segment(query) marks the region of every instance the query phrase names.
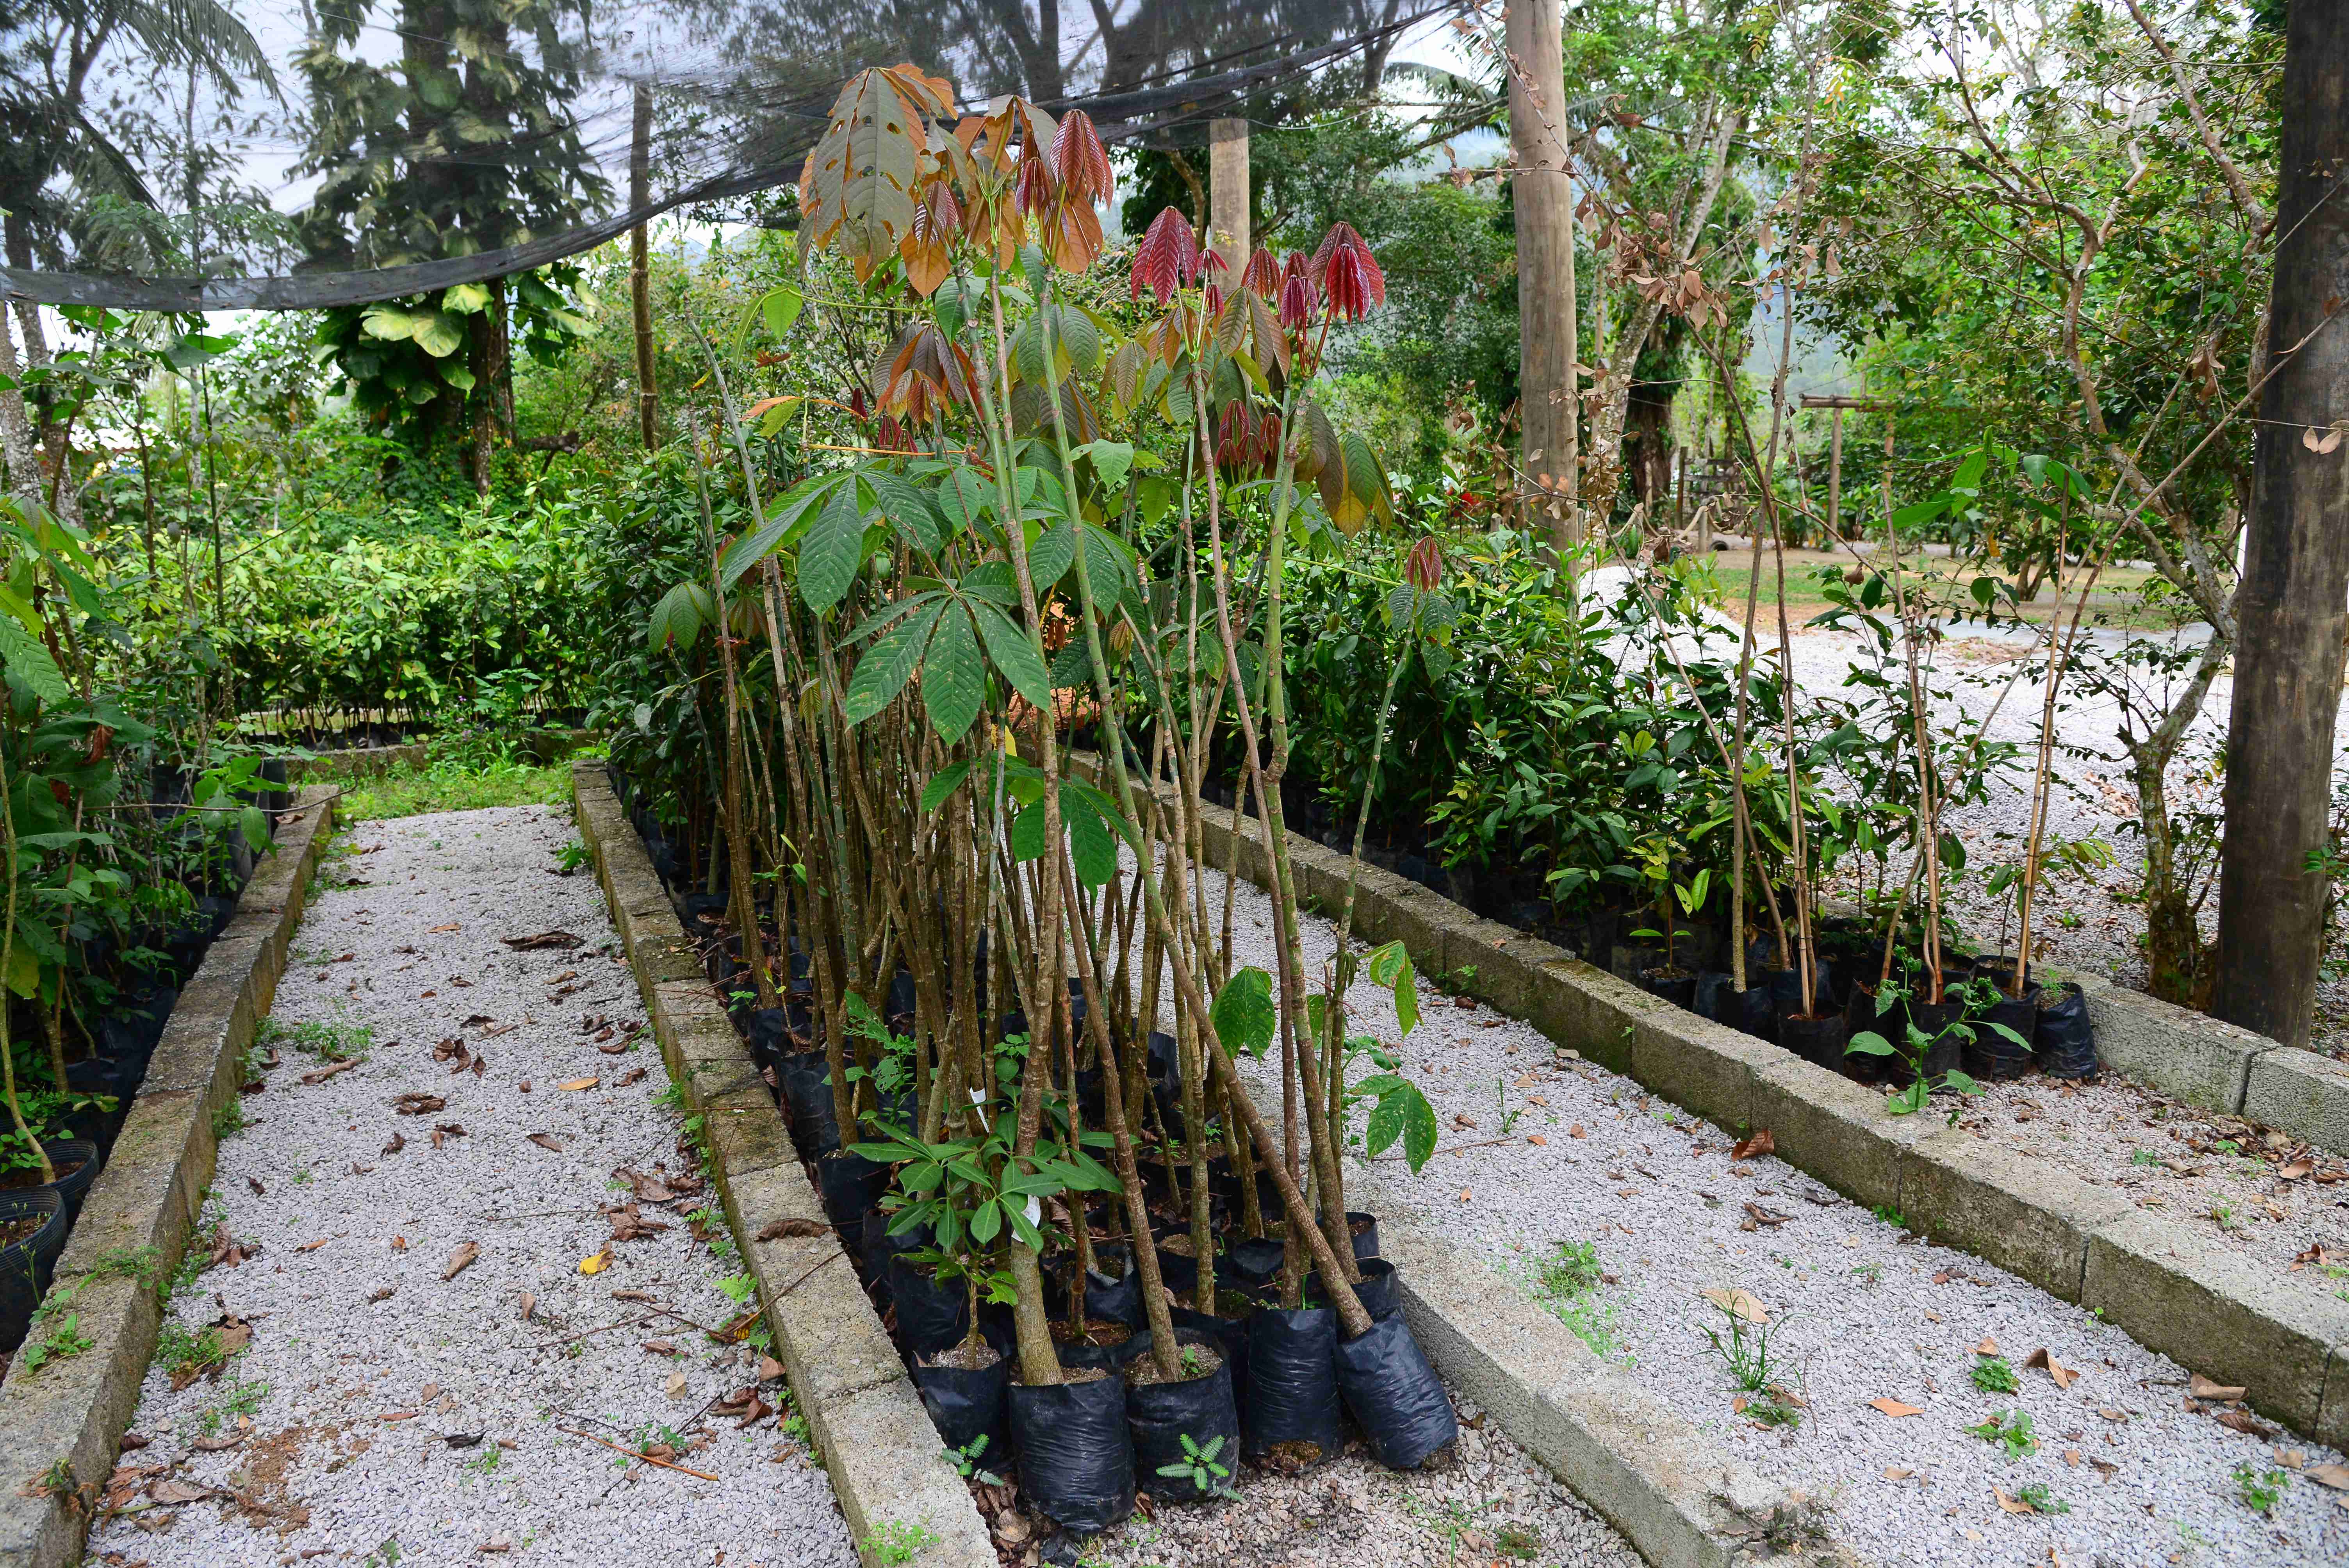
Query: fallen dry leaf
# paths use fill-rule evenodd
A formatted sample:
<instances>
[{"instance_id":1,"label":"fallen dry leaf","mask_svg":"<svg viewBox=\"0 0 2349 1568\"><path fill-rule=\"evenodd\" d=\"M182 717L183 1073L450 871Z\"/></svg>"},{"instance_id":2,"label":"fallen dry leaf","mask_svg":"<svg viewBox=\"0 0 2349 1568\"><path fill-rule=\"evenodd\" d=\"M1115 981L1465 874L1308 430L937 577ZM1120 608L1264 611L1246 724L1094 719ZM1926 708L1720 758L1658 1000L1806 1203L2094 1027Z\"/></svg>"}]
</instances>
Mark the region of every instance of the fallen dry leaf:
<instances>
[{"instance_id":1,"label":"fallen dry leaf","mask_svg":"<svg viewBox=\"0 0 2349 1568\"><path fill-rule=\"evenodd\" d=\"M517 952L547 949L569 949L583 945L584 939L574 934L557 929L525 936L502 938L502 943Z\"/></svg>"},{"instance_id":2,"label":"fallen dry leaf","mask_svg":"<svg viewBox=\"0 0 2349 1568\"><path fill-rule=\"evenodd\" d=\"M213 1495L212 1489L179 1479L167 1477L159 1479L149 1486L149 1496L160 1504L179 1505L200 1501Z\"/></svg>"},{"instance_id":3,"label":"fallen dry leaf","mask_svg":"<svg viewBox=\"0 0 2349 1568\"><path fill-rule=\"evenodd\" d=\"M478 1243L469 1241L461 1243L452 1251L441 1276L444 1282L450 1280L475 1262L480 1254Z\"/></svg>"},{"instance_id":4,"label":"fallen dry leaf","mask_svg":"<svg viewBox=\"0 0 2349 1568\"><path fill-rule=\"evenodd\" d=\"M1761 1129L1735 1144L1732 1150L1732 1160L1744 1161L1772 1154L1775 1150L1775 1140L1769 1129Z\"/></svg>"},{"instance_id":5,"label":"fallen dry leaf","mask_svg":"<svg viewBox=\"0 0 2349 1568\"><path fill-rule=\"evenodd\" d=\"M1916 1473L1913 1470L1906 1467L1888 1467L1882 1471L1884 1479L1896 1480L1908 1479Z\"/></svg>"},{"instance_id":6,"label":"fallen dry leaf","mask_svg":"<svg viewBox=\"0 0 2349 1568\"><path fill-rule=\"evenodd\" d=\"M645 1239L671 1228L667 1223L644 1219L636 1203L631 1202L606 1208L605 1212L609 1222L614 1241L628 1241Z\"/></svg>"},{"instance_id":7,"label":"fallen dry leaf","mask_svg":"<svg viewBox=\"0 0 2349 1568\"><path fill-rule=\"evenodd\" d=\"M301 1082L306 1085L316 1085L344 1072L350 1070L359 1065L357 1057L351 1057L320 1069L302 1074Z\"/></svg>"},{"instance_id":8,"label":"fallen dry leaf","mask_svg":"<svg viewBox=\"0 0 2349 1568\"><path fill-rule=\"evenodd\" d=\"M783 1376L785 1370L781 1364L771 1356L761 1355L758 1362L757 1376L761 1382L771 1381Z\"/></svg>"},{"instance_id":9,"label":"fallen dry leaf","mask_svg":"<svg viewBox=\"0 0 2349 1568\"><path fill-rule=\"evenodd\" d=\"M2075 1369L2065 1367L2054 1360L2048 1349L2042 1347L2034 1350L2025 1360L2023 1366L2025 1369L2044 1369L2059 1388L2067 1388L2081 1374Z\"/></svg>"},{"instance_id":10,"label":"fallen dry leaf","mask_svg":"<svg viewBox=\"0 0 2349 1568\"><path fill-rule=\"evenodd\" d=\"M1997 1356L2001 1354L2000 1348L1993 1337L1986 1335L1983 1338L1973 1349L1973 1353L1979 1356Z\"/></svg>"},{"instance_id":11,"label":"fallen dry leaf","mask_svg":"<svg viewBox=\"0 0 2349 1568\"><path fill-rule=\"evenodd\" d=\"M2242 1400L2246 1393L2245 1387L2220 1385L2199 1373L2190 1375L2188 1392L2195 1399L2216 1403L2225 1403Z\"/></svg>"},{"instance_id":12,"label":"fallen dry leaf","mask_svg":"<svg viewBox=\"0 0 2349 1568\"><path fill-rule=\"evenodd\" d=\"M582 1260L578 1266L579 1273L585 1275L593 1275L601 1272L607 1267L612 1260L610 1251L606 1248Z\"/></svg>"},{"instance_id":13,"label":"fallen dry leaf","mask_svg":"<svg viewBox=\"0 0 2349 1568\"><path fill-rule=\"evenodd\" d=\"M2301 1179L2310 1174L2313 1169L2313 1162L2302 1159L2287 1164L2276 1172L2279 1179L2289 1181Z\"/></svg>"},{"instance_id":14,"label":"fallen dry leaf","mask_svg":"<svg viewBox=\"0 0 2349 1568\"><path fill-rule=\"evenodd\" d=\"M2279 1429L2241 1408L2230 1406L2212 1411L2213 1418L2222 1425L2264 1440L2273 1439L2279 1433Z\"/></svg>"},{"instance_id":15,"label":"fallen dry leaf","mask_svg":"<svg viewBox=\"0 0 2349 1568\"><path fill-rule=\"evenodd\" d=\"M1569 1128L1568 1136L1573 1139L1583 1139L1587 1137L1585 1130L1581 1124L1576 1123Z\"/></svg>"},{"instance_id":16,"label":"fallen dry leaf","mask_svg":"<svg viewBox=\"0 0 2349 1568\"><path fill-rule=\"evenodd\" d=\"M519 1297L520 1315L523 1320L527 1321L533 1316L537 1299L532 1292L522 1292Z\"/></svg>"},{"instance_id":17,"label":"fallen dry leaf","mask_svg":"<svg viewBox=\"0 0 2349 1568\"><path fill-rule=\"evenodd\" d=\"M2011 1514L2029 1514L2038 1512L2030 1504L2011 1497L2000 1488L1994 1486L1993 1492L1997 1504L2002 1511Z\"/></svg>"},{"instance_id":18,"label":"fallen dry leaf","mask_svg":"<svg viewBox=\"0 0 2349 1568\"><path fill-rule=\"evenodd\" d=\"M394 1103L398 1114L416 1116L436 1112L446 1108L447 1102L445 1098L419 1091L412 1091L399 1096Z\"/></svg>"},{"instance_id":19,"label":"fallen dry leaf","mask_svg":"<svg viewBox=\"0 0 2349 1568\"><path fill-rule=\"evenodd\" d=\"M427 929L429 933L433 934L456 931L460 929L460 923L452 922Z\"/></svg>"},{"instance_id":20,"label":"fallen dry leaf","mask_svg":"<svg viewBox=\"0 0 2349 1568\"><path fill-rule=\"evenodd\" d=\"M1916 1416L1922 1413L1922 1408L1911 1405L1889 1398L1880 1398L1868 1402L1870 1407L1889 1417L1896 1418Z\"/></svg>"},{"instance_id":21,"label":"fallen dry leaf","mask_svg":"<svg viewBox=\"0 0 2349 1568\"><path fill-rule=\"evenodd\" d=\"M396 1286L387 1285L377 1289L368 1298L371 1303L378 1303L391 1298L396 1293Z\"/></svg>"},{"instance_id":22,"label":"fallen dry leaf","mask_svg":"<svg viewBox=\"0 0 2349 1568\"><path fill-rule=\"evenodd\" d=\"M380 1152L386 1155L396 1154L403 1149L405 1144L404 1135L396 1131L391 1140L385 1145Z\"/></svg>"},{"instance_id":23,"label":"fallen dry leaf","mask_svg":"<svg viewBox=\"0 0 2349 1568\"><path fill-rule=\"evenodd\" d=\"M682 1370L672 1372L665 1381L664 1391L667 1398L674 1399L681 1398L686 1392L688 1382L687 1375Z\"/></svg>"},{"instance_id":24,"label":"fallen dry leaf","mask_svg":"<svg viewBox=\"0 0 2349 1568\"><path fill-rule=\"evenodd\" d=\"M634 1084L646 1077L648 1069L642 1066L630 1070L616 1080L616 1087L624 1087Z\"/></svg>"},{"instance_id":25,"label":"fallen dry leaf","mask_svg":"<svg viewBox=\"0 0 2349 1568\"><path fill-rule=\"evenodd\" d=\"M326 1237L299 1245L296 1249L297 1253L307 1253L318 1250L327 1244L334 1238Z\"/></svg>"},{"instance_id":26,"label":"fallen dry leaf","mask_svg":"<svg viewBox=\"0 0 2349 1568\"><path fill-rule=\"evenodd\" d=\"M758 1233L757 1239L761 1241L771 1241L785 1237L812 1237L829 1234L831 1227L820 1222L796 1218L786 1218L771 1222Z\"/></svg>"},{"instance_id":27,"label":"fallen dry leaf","mask_svg":"<svg viewBox=\"0 0 2349 1568\"><path fill-rule=\"evenodd\" d=\"M1765 1325L1771 1321L1767 1308L1759 1299L1742 1287L1732 1288L1710 1287L1700 1293L1702 1297L1733 1315L1752 1324Z\"/></svg>"},{"instance_id":28,"label":"fallen dry leaf","mask_svg":"<svg viewBox=\"0 0 2349 1568\"><path fill-rule=\"evenodd\" d=\"M1778 1226L1787 1222L1793 1216L1789 1214L1767 1210L1750 1202L1744 1204L1744 1212L1754 1225Z\"/></svg>"},{"instance_id":29,"label":"fallen dry leaf","mask_svg":"<svg viewBox=\"0 0 2349 1568\"><path fill-rule=\"evenodd\" d=\"M551 1151L561 1153L565 1146L557 1139L549 1133L540 1132L528 1135L527 1140Z\"/></svg>"},{"instance_id":30,"label":"fallen dry leaf","mask_svg":"<svg viewBox=\"0 0 2349 1568\"><path fill-rule=\"evenodd\" d=\"M1457 1201L1464 1203L1471 1201L1472 1195L1472 1189L1464 1188L1460 1191Z\"/></svg>"},{"instance_id":31,"label":"fallen dry leaf","mask_svg":"<svg viewBox=\"0 0 2349 1568\"><path fill-rule=\"evenodd\" d=\"M2302 1472L2307 1478L2329 1488L2349 1491L2349 1466L2336 1461L2306 1468Z\"/></svg>"},{"instance_id":32,"label":"fallen dry leaf","mask_svg":"<svg viewBox=\"0 0 2349 1568\"><path fill-rule=\"evenodd\" d=\"M1546 1146L1547 1142L1546 1135L1537 1133L1528 1136L1528 1143L1538 1146Z\"/></svg>"},{"instance_id":33,"label":"fallen dry leaf","mask_svg":"<svg viewBox=\"0 0 2349 1568\"><path fill-rule=\"evenodd\" d=\"M556 1086L558 1089L568 1091L577 1091L588 1089L597 1087L601 1078L594 1077L587 1077L560 1083Z\"/></svg>"},{"instance_id":34,"label":"fallen dry leaf","mask_svg":"<svg viewBox=\"0 0 2349 1568\"><path fill-rule=\"evenodd\" d=\"M643 1342L641 1348L649 1353L667 1357L675 1357L679 1353L674 1342L665 1339L655 1339Z\"/></svg>"}]
</instances>

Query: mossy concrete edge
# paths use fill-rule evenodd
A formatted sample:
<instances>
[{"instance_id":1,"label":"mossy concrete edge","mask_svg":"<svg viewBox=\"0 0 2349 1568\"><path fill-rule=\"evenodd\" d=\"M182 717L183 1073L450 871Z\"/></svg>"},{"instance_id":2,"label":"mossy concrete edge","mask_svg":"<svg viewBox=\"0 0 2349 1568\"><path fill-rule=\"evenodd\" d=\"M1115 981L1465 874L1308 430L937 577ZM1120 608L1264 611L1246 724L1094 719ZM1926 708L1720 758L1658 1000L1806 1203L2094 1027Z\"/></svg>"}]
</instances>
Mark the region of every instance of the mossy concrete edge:
<instances>
[{"instance_id":1,"label":"mossy concrete edge","mask_svg":"<svg viewBox=\"0 0 2349 1568\"><path fill-rule=\"evenodd\" d=\"M71 1289L80 1333L94 1341L91 1348L0 1385L0 1568L67 1568L81 1559L94 1503L115 1465L160 1331L162 1286L176 1272L217 1164L212 1117L241 1091L239 1060L269 1007L330 829L336 789L305 788L280 821L275 851L257 867L228 926L220 934L168 1018L147 1078L58 1262L51 1292Z\"/></svg>"}]
</instances>

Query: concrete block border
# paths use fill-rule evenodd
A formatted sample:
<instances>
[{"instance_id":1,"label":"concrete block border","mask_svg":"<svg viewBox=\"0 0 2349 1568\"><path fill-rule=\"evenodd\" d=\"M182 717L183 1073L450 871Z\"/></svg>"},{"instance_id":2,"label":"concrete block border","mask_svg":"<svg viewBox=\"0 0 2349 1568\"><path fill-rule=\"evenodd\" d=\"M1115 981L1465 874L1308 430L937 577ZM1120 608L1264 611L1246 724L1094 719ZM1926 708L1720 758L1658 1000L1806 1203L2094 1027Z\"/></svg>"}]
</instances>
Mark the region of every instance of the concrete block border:
<instances>
[{"instance_id":1,"label":"concrete block border","mask_svg":"<svg viewBox=\"0 0 2349 1568\"><path fill-rule=\"evenodd\" d=\"M885 1568L872 1542L889 1524L920 1527L933 1539L913 1562L920 1568L996 1568L998 1553L963 1480L946 1461L936 1433L899 1356L861 1287L799 1161L777 1105L701 967L600 760L571 763L575 821L595 866L670 1077L704 1123L724 1216L759 1286L761 1305L794 1395L866 1568Z\"/></svg>"},{"instance_id":2,"label":"concrete block border","mask_svg":"<svg viewBox=\"0 0 2349 1568\"><path fill-rule=\"evenodd\" d=\"M296 781L370 777L406 768L420 768L429 760L430 741L386 746L332 749L319 752L311 759L292 762L288 775ZM531 751L543 766L564 760L574 751L599 739L598 732L584 729L565 731L543 730L532 732Z\"/></svg>"},{"instance_id":3,"label":"concrete block border","mask_svg":"<svg viewBox=\"0 0 2349 1568\"><path fill-rule=\"evenodd\" d=\"M2147 1346L2220 1382L2246 1387L2250 1404L2295 1430L2337 1448L2349 1448L2349 1302L2283 1295L2233 1253L2043 1161L1992 1150L1968 1134L1885 1114L1879 1097L1779 1047L1702 1019L1541 943L1522 938L1425 888L1366 865L1356 891L1355 930L1370 941L1402 940L1419 966L1682 1107L1732 1128L1770 1127L1779 1156L1865 1205L1893 1205L1941 1242L1971 1252L2062 1298L2096 1311ZM2311 1067L2323 1059L2100 982L2082 984L2114 1068L2190 1099L2189 1085L2241 1112L2248 1101L2349 1129L2349 1073ZM1209 861L1222 866L1239 825L1238 872L1261 884L1268 874L1255 825L1225 808L1209 808L1203 827ZM1299 836L1288 846L1301 890L1333 909L1347 880L1347 857ZM2156 1070L2176 1040L2192 1037L2168 1057L2169 1083Z\"/></svg>"},{"instance_id":4,"label":"concrete block border","mask_svg":"<svg viewBox=\"0 0 2349 1568\"><path fill-rule=\"evenodd\" d=\"M162 1322L160 1287L176 1272L216 1165L213 1117L241 1091L240 1058L270 1005L332 820L333 789L305 789L279 822L275 851L255 868L233 915L180 996L108 1162L95 1182L57 1265L52 1293L70 1290L80 1333L94 1342L89 1349L0 1384L0 1568L63 1568L80 1560L94 1499L114 1468Z\"/></svg>"},{"instance_id":5,"label":"concrete block border","mask_svg":"<svg viewBox=\"0 0 2349 1568\"><path fill-rule=\"evenodd\" d=\"M1405 1315L1424 1352L1449 1380L1476 1401L1516 1441L1613 1525L1654 1568L1723 1568L1758 1557L1763 1531L1795 1511L1791 1492L1762 1478L1625 1371L1591 1352L1574 1333L1452 1242L1420 1226L1392 1223L1382 1231L1382 1253L1396 1264ZM1807 1550L1804 1561L1857 1568L1860 1560L1838 1543Z\"/></svg>"}]
</instances>

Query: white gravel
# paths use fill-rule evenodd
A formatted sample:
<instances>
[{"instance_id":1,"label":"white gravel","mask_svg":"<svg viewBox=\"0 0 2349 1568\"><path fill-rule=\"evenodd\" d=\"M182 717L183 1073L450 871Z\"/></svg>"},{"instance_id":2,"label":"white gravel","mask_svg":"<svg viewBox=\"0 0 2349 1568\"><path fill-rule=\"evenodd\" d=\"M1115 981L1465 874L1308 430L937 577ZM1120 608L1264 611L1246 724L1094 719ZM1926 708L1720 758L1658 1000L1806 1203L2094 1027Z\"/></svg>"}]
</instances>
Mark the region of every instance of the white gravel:
<instances>
[{"instance_id":1,"label":"white gravel","mask_svg":"<svg viewBox=\"0 0 2349 1568\"><path fill-rule=\"evenodd\" d=\"M1774 1158L1733 1161L1733 1137L1583 1061L1560 1061L1538 1032L1485 1008L1456 1009L1422 980L1423 1024L1402 1047L1406 1068L1436 1107L1446 1147L1417 1179L1394 1159L1350 1165L1350 1203L1439 1228L1519 1276L1559 1242L1590 1242L1611 1279L1584 1308L1586 1336L1766 1475L1831 1506L1837 1533L1876 1562L1982 1565L2296 1564L2349 1560L2349 1497L2295 1472L2341 1457L2284 1433L2269 1443L2181 1408L2188 1373L2084 1312L1962 1253L1920 1243ZM1809 1402L1798 1430L1760 1429L1733 1408L1736 1391L1702 1331L1725 1325L1703 1290L1748 1290L1768 1311L1786 1387ZM1237 887L1236 963L1272 967L1268 900L1245 881ZM2037 1451L2013 1460L1964 1429L2014 1408L2033 1417ZM2021 1392L1996 1398L1972 1387L1973 1347L1988 1336L2021 1374ZM1353 1026L1393 1042L1398 1029L1389 994L1363 981L1348 996ZM2232 1472L2240 1464L2289 1474L2271 1519L2244 1505ZM2037 1483L2069 1512L2009 1513L1997 1501ZM2022 1363L2040 1347L2082 1375L2065 1389ZM1332 947L1331 927L1306 917L1307 964L1316 975ZM1869 1408L1880 1397L1920 1408L1894 1418ZM1744 1230L1749 1202L1779 1221ZM1508 1143L1448 1151L1507 1134Z\"/></svg>"},{"instance_id":2,"label":"white gravel","mask_svg":"<svg viewBox=\"0 0 2349 1568\"><path fill-rule=\"evenodd\" d=\"M2349 1160L2231 1117L2220 1116L2110 1074L2073 1085L2035 1074L1992 1086L1964 1107L1961 1125L1971 1132L2052 1163L2089 1182L2118 1189L2138 1204L2239 1253L2266 1271L2277 1290L2349 1297Z\"/></svg>"},{"instance_id":3,"label":"white gravel","mask_svg":"<svg viewBox=\"0 0 2349 1568\"><path fill-rule=\"evenodd\" d=\"M616 1170L688 1175L698 1164L678 1149L680 1117L654 1100L667 1081L652 1043L605 1055L643 1016L592 876L552 874L572 830L564 812L531 806L358 824L333 851L273 1012L278 1064L243 1102L254 1125L225 1140L206 1216L254 1254L185 1283L169 1308L173 1329L193 1332L230 1315L250 1325L252 1347L178 1391L160 1356L133 1425L152 1445L126 1454L89 1544L93 1561L184 1568L328 1562L426 1563L853 1564L854 1553L828 1482L799 1439L781 1379L761 1382L755 1351L710 1337L740 1310L719 1285L737 1265L694 1237L684 1216L700 1199L640 1203L640 1217L667 1229L622 1242L601 1207L628 1200ZM311 1085L300 1079L326 1065L285 1032L305 1023L371 1031L360 1065ZM743 1422L711 1407L752 1385L780 1412ZM511 952L500 939L560 928L585 939L578 948ZM662 1454L710 1480L633 1460L564 1429ZM479 1075L434 1052L456 1039L486 1061ZM394 1101L411 1092L446 1098L445 1108L398 1115ZM453 1253L470 1244L479 1257L444 1280ZM608 1248L613 1261L589 1276L580 1264Z\"/></svg>"}]
</instances>

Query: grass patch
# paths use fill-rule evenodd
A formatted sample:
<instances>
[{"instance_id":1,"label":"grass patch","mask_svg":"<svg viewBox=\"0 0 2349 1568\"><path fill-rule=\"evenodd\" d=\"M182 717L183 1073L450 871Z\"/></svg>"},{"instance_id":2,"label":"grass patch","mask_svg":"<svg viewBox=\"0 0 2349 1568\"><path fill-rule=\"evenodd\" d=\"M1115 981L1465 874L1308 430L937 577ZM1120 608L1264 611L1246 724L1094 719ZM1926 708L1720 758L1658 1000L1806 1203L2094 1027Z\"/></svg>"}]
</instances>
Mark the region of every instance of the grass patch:
<instances>
[{"instance_id":1,"label":"grass patch","mask_svg":"<svg viewBox=\"0 0 2349 1568\"><path fill-rule=\"evenodd\" d=\"M568 767L546 767L496 760L471 767L450 760L435 760L422 767L406 767L351 780L336 807L337 818L351 822L519 805L553 805L569 799Z\"/></svg>"},{"instance_id":2,"label":"grass patch","mask_svg":"<svg viewBox=\"0 0 2349 1568\"><path fill-rule=\"evenodd\" d=\"M209 1326L192 1330L178 1323L165 1323L159 1336L155 1359L165 1367L180 1386L227 1364L231 1355L222 1345L215 1332Z\"/></svg>"},{"instance_id":3,"label":"grass patch","mask_svg":"<svg viewBox=\"0 0 2349 1568\"><path fill-rule=\"evenodd\" d=\"M1529 1258L1519 1277L1539 1305L1571 1329L1594 1353L1611 1360L1630 1361L1616 1336L1616 1307L1599 1295L1606 1281L1594 1243L1561 1241L1547 1254Z\"/></svg>"},{"instance_id":4,"label":"grass patch","mask_svg":"<svg viewBox=\"0 0 2349 1568\"><path fill-rule=\"evenodd\" d=\"M313 1020L288 1025L274 1017L264 1017L256 1032L255 1046L268 1047L283 1045L330 1063L365 1056L373 1040L371 1027Z\"/></svg>"}]
</instances>

